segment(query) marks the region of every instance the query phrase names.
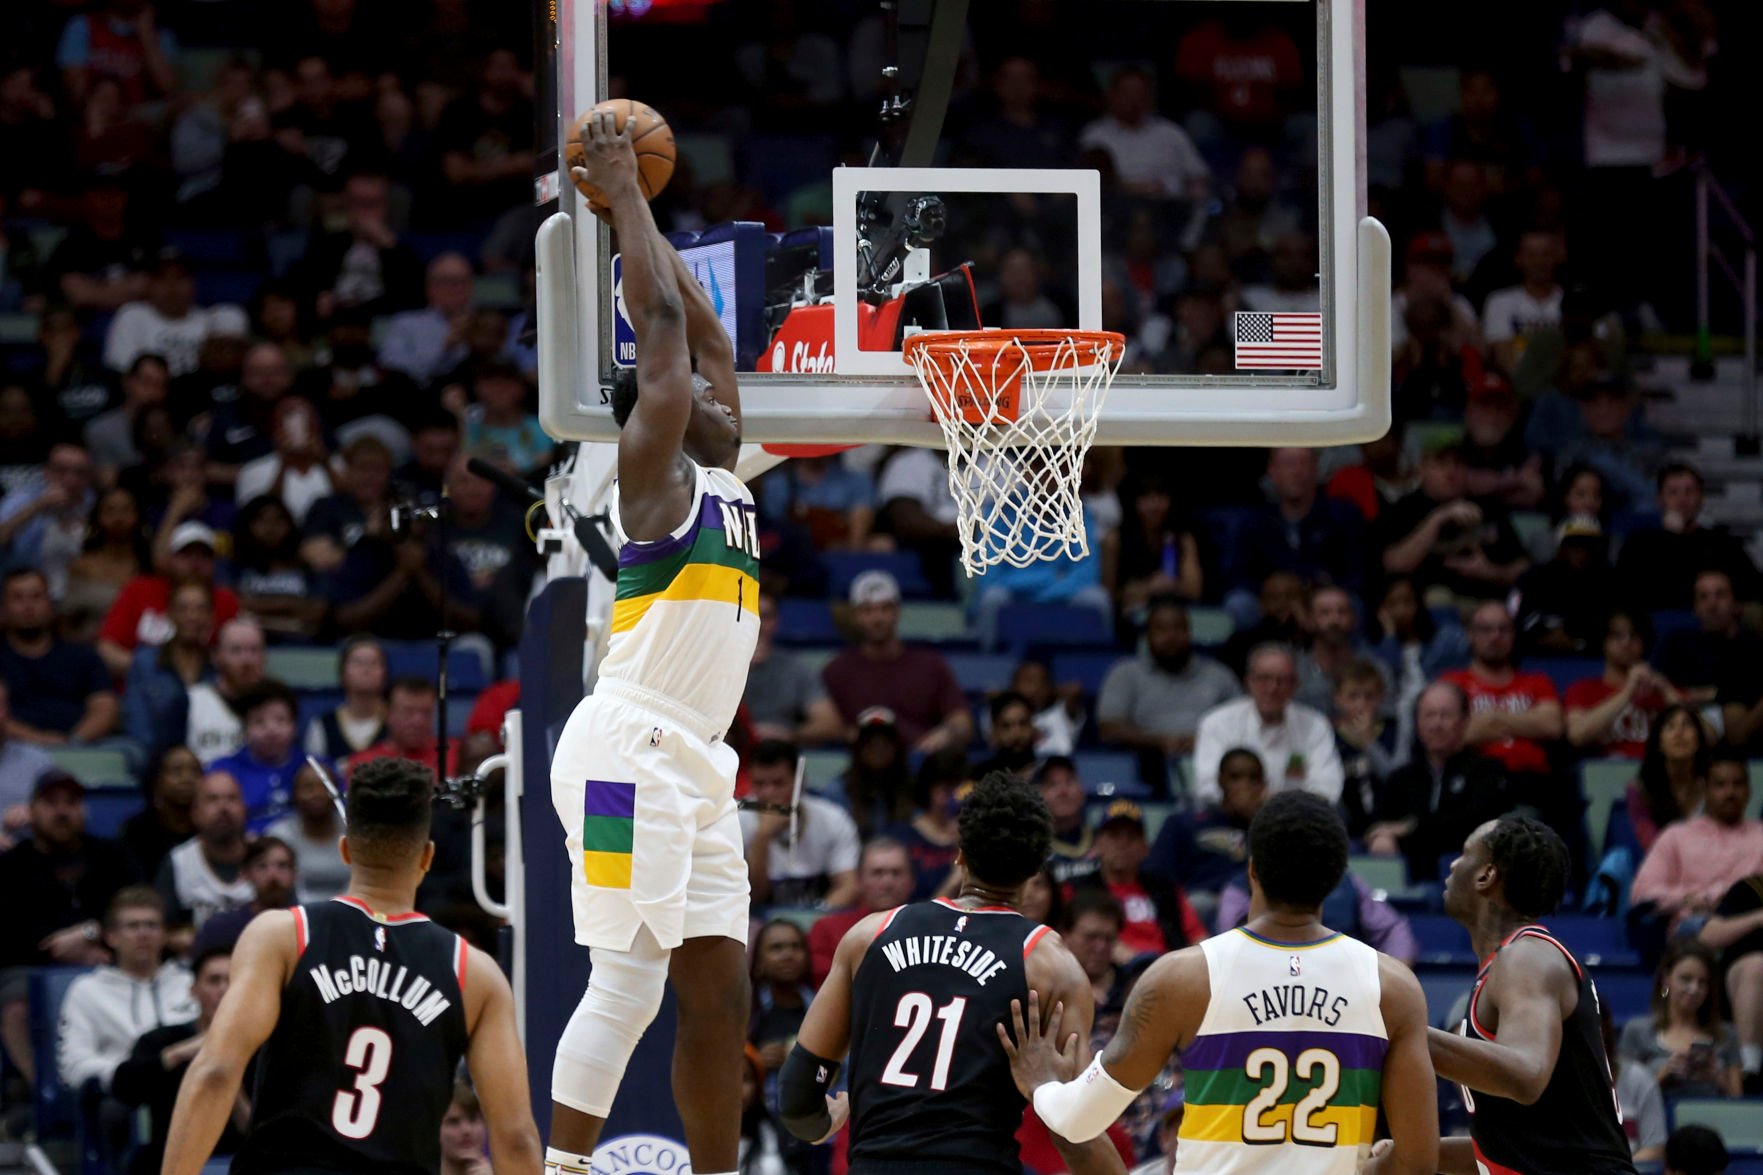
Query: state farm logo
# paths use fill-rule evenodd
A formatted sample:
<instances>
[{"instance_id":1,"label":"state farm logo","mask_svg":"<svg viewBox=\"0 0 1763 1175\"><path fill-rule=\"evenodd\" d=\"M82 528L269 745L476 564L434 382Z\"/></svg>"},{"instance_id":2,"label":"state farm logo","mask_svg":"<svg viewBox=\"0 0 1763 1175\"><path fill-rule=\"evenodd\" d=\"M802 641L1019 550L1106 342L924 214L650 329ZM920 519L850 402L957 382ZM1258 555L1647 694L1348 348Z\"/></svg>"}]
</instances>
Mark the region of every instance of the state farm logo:
<instances>
[{"instance_id":1,"label":"state farm logo","mask_svg":"<svg viewBox=\"0 0 1763 1175\"><path fill-rule=\"evenodd\" d=\"M787 365L784 370L795 372L830 373L834 371L835 361L830 343L823 341L811 349L811 344L798 341L791 347Z\"/></svg>"}]
</instances>

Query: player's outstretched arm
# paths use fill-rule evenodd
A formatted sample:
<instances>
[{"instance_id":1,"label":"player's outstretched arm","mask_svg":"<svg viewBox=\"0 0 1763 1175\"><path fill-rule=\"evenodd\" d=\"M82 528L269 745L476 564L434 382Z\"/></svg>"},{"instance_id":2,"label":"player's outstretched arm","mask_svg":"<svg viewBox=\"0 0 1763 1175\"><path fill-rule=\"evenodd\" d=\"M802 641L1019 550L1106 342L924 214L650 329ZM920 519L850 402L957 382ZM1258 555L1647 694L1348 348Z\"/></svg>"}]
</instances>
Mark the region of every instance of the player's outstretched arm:
<instances>
[{"instance_id":1,"label":"player's outstretched arm","mask_svg":"<svg viewBox=\"0 0 1763 1175\"><path fill-rule=\"evenodd\" d=\"M545 1163L540 1138L532 1115L525 1056L519 1039L513 994L499 966L489 956L474 948L468 951L466 989L469 1036L467 1063L487 1126L492 1168L503 1175L539 1175Z\"/></svg>"},{"instance_id":2,"label":"player's outstretched arm","mask_svg":"<svg viewBox=\"0 0 1763 1175\"><path fill-rule=\"evenodd\" d=\"M289 911L268 911L249 922L233 952L231 982L202 1045L180 1085L162 1163L162 1175L198 1175L209 1158L235 1106L245 1068L251 1058L273 1032L279 1018L281 995L294 965L297 951L294 915Z\"/></svg>"},{"instance_id":3,"label":"player's outstretched arm","mask_svg":"<svg viewBox=\"0 0 1763 1175\"><path fill-rule=\"evenodd\" d=\"M1395 959L1379 954L1381 1009L1388 1042L1382 1074L1381 1101L1390 1132L1389 1146L1381 1145L1367 1171L1371 1175L1431 1175L1438 1170L1440 1146L1435 1077L1428 1049L1428 1028L1424 993L1410 970Z\"/></svg>"},{"instance_id":4,"label":"player's outstretched arm","mask_svg":"<svg viewBox=\"0 0 1763 1175\"><path fill-rule=\"evenodd\" d=\"M779 1094L780 1120L795 1137L810 1142L824 1142L842 1128L849 1114L848 1094L828 1095L828 1091L835 1082L849 1047L852 983L856 970L890 913L884 912L868 915L851 928L840 941L826 980L812 1000L780 1075Z\"/></svg>"},{"instance_id":5,"label":"player's outstretched arm","mask_svg":"<svg viewBox=\"0 0 1763 1175\"><path fill-rule=\"evenodd\" d=\"M619 231L624 303L636 337L636 373L641 395L620 437L618 476L624 492L639 499L665 493L677 483L680 451L694 405L690 361L686 346L684 306L675 268L678 258L659 231L637 181L637 166L628 127L620 133L610 110L596 113L583 129L584 167L578 170L606 196Z\"/></svg>"},{"instance_id":6,"label":"player's outstretched arm","mask_svg":"<svg viewBox=\"0 0 1763 1175\"><path fill-rule=\"evenodd\" d=\"M1548 1084L1558 1058L1565 1017L1572 1012L1578 996L1574 972L1560 951L1545 943L1522 938L1509 945L1501 954L1493 1003L1497 1011L1499 1042L1476 1040L1434 1028L1428 1030L1429 1051L1438 1076L1471 1089L1528 1105L1535 1103Z\"/></svg>"},{"instance_id":7,"label":"player's outstretched arm","mask_svg":"<svg viewBox=\"0 0 1763 1175\"><path fill-rule=\"evenodd\" d=\"M1029 957L1027 969L1030 989L1047 993L1049 1006L1063 1009L1062 1031L1076 1036L1079 1060L1086 1062L1094 1016L1094 993L1086 975L1056 933L1048 933ZM1105 1132L1086 1142L1073 1142L1056 1133L1049 1135L1072 1175L1124 1175L1125 1165L1118 1151Z\"/></svg>"}]
</instances>

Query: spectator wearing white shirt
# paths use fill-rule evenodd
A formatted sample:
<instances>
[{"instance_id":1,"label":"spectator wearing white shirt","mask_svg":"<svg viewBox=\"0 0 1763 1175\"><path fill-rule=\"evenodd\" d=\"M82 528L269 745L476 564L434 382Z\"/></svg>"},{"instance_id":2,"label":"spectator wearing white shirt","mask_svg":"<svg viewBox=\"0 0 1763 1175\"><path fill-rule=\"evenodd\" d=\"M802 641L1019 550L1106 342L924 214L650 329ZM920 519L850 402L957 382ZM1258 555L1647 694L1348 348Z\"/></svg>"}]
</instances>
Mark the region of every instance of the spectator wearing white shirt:
<instances>
[{"instance_id":1,"label":"spectator wearing white shirt","mask_svg":"<svg viewBox=\"0 0 1763 1175\"><path fill-rule=\"evenodd\" d=\"M892 535L900 546L915 551L922 561L924 576L938 595L954 595L953 561L959 552L956 503L950 492L945 455L928 448L906 447L895 452L882 467L877 485L878 531Z\"/></svg>"},{"instance_id":2,"label":"spectator wearing white shirt","mask_svg":"<svg viewBox=\"0 0 1763 1175\"><path fill-rule=\"evenodd\" d=\"M62 1004L57 1047L57 1064L63 1084L76 1090L92 1079L107 1091L115 1070L128 1057L138 1037L157 1027L194 1020L198 1011L191 993L191 975L178 963L161 963L167 940L163 900L150 888L132 885L117 892L105 912L102 935L116 958L116 965L101 967L73 981Z\"/></svg>"},{"instance_id":3,"label":"spectator wearing white shirt","mask_svg":"<svg viewBox=\"0 0 1763 1175\"><path fill-rule=\"evenodd\" d=\"M181 257L172 250L162 252L148 278L144 300L127 303L118 310L106 334L103 356L106 366L117 372L127 371L140 354L162 355L173 378L197 371L200 348L208 337L219 335L243 338L249 336L249 321L243 309L227 303L204 308L195 305L195 282Z\"/></svg>"},{"instance_id":4,"label":"spectator wearing white shirt","mask_svg":"<svg viewBox=\"0 0 1763 1175\"><path fill-rule=\"evenodd\" d=\"M1102 149L1111 157L1119 186L1129 194L1160 198L1186 198L1199 202L1209 194L1212 174L1188 134L1174 122L1156 113L1152 74L1143 69L1129 66L1116 72L1109 87L1106 115L1083 128L1078 143L1083 150Z\"/></svg>"},{"instance_id":5,"label":"spectator wearing white shirt","mask_svg":"<svg viewBox=\"0 0 1763 1175\"><path fill-rule=\"evenodd\" d=\"M430 262L425 279L426 307L392 315L379 348L380 365L405 374L423 385L457 366L470 354L465 332L472 319L473 273L471 262L459 253L443 253Z\"/></svg>"},{"instance_id":6,"label":"spectator wearing white shirt","mask_svg":"<svg viewBox=\"0 0 1763 1175\"><path fill-rule=\"evenodd\" d=\"M1522 234L1514 259L1521 279L1520 284L1494 291L1484 304L1483 319L1484 336L1498 366L1510 376L1515 373L1531 333L1560 326L1563 289L1556 277L1565 255L1561 237L1551 230L1533 229Z\"/></svg>"},{"instance_id":7,"label":"spectator wearing white shirt","mask_svg":"<svg viewBox=\"0 0 1763 1175\"><path fill-rule=\"evenodd\" d=\"M861 838L853 819L836 804L805 792L800 798L794 829L790 817L774 809L787 808L792 799L799 755L796 746L779 739L762 740L749 755L751 798L769 806L767 811L741 811L740 821L755 909L765 906L816 906L835 910L855 903L859 895L857 868L861 851Z\"/></svg>"},{"instance_id":8,"label":"spectator wearing white shirt","mask_svg":"<svg viewBox=\"0 0 1763 1175\"><path fill-rule=\"evenodd\" d=\"M336 492L319 414L309 400L294 395L278 402L272 412L272 441L275 449L269 454L247 462L240 468L235 487L235 500L242 504L264 495L276 496L287 508L297 525L302 524L313 503Z\"/></svg>"},{"instance_id":9,"label":"spectator wearing white shirt","mask_svg":"<svg viewBox=\"0 0 1763 1175\"><path fill-rule=\"evenodd\" d=\"M1227 749L1240 746L1253 750L1262 760L1271 791L1298 789L1307 790L1332 802L1340 798L1344 776L1330 723L1320 712L1292 701L1297 687L1297 665L1291 650L1279 645L1262 645L1250 653L1245 678L1250 696L1218 706L1200 719L1194 761L1194 801L1202 806L1219 802L1218 768Z\"/></svg>"}]
</instances>

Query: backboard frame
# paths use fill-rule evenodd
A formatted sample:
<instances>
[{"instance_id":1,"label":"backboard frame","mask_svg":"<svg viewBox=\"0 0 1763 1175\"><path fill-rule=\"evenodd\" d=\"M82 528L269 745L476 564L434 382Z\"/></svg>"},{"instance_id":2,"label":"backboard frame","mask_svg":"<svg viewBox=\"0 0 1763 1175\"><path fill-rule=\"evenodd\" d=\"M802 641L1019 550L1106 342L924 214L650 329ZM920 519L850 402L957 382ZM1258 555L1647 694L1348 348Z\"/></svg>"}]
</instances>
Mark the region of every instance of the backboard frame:
<instances>
[{"instance_id":1,"label":"backboard frame","mask_svg":"<svg viewBox=\"0 0 1763 1175\"><path fill-rule=\"evenodd\" d=\"M1325 370L1310 375L1119 376L1102 415L1097 445L1323 445L1353 443L1380 437L1390 427L1390 239L1382 224L1365 214L1364 97L1364 0L1316 0L1319 47L1325 36L1329 52L1318 54L1318 138L1321 217L1333 230L1319 234L1320 296L1326 327ZM541 223L537 241L537 295L541 423L560 440L612 441L618 437L600 365L601 340L612 337L611 299L600 277L610 235L564 176L559 211ZM768 443L882 443L940 447L943 440L915 378L895 354L858 352L837 338L838 368L833 377L748 372L741 379L746 439ZM605 90L605 0L559 0L559 102L563 111L583 109ZM833 173L834 193L893 189L892 182L865 185L865 168L840 168ZM849 265L835 272L835 296L849 321L856 280ZM571 119L558 117L559 158ZM1080 311L1079 328L1100 326ZM835 217L849 202L835 197ZM1066 180L1089 174L1073 169Z\"/></svg>"}]
</instances>

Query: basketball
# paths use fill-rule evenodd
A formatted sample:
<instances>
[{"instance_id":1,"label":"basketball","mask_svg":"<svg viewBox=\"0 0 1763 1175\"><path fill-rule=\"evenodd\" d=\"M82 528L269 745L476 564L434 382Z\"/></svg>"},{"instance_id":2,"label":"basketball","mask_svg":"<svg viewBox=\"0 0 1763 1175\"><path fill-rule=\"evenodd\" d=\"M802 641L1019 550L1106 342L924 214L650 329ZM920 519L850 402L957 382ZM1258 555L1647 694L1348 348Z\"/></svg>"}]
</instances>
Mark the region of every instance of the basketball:
<instances>
[{"instance_id":1,"label":"basketball","mask_svg":"<svg viewBox=\"0 0 1763 1175\"><path fill-rule=\"evenodd\" d=\"M622 132L629 126L639 171L639 185L645 197L652 200L666 187L674 170L676 149L673 132L664 118L653 107L627 99L612 99L594 106L576 120L566 147L566 163L572 168L582 166L585 160L582 138L585 124L597 111L612 110L617 129ZM604 210L606 203L600 191L594 185L577 180L576 185L593 208Z\"/></svg>"}]
</instances>

